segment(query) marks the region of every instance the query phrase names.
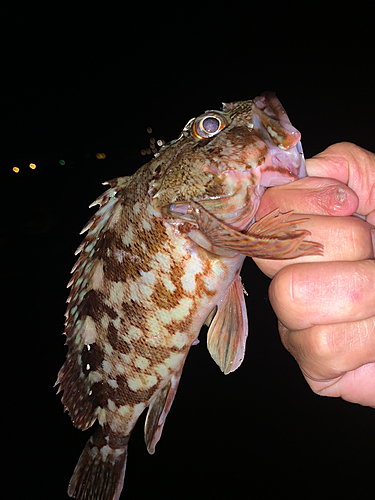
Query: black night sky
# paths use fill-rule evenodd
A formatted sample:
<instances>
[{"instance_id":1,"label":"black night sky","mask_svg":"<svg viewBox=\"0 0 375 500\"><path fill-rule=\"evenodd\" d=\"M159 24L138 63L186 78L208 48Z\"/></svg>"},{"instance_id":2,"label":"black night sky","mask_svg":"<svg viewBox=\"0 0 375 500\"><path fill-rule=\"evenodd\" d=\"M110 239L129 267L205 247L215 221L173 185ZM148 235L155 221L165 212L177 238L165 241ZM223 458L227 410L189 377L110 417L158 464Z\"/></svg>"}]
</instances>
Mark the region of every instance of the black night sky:
<instances>
[{"instance_id":1,"label":"black night sky","mask_svg":"<svg viewBox=\"0 0 375 500\"><path fill-rule=\"evenodd\" d=\"M221 102L250 99L266 90L274 90L301 134L306 158L343 139L375 152L373 116L375 107L374 43L370 12L348 10L330 15L307 6L303 13L293 13L289 4L279 14L270 6L224 6L175 3L173 8L155 4L110 9L105 2L72 8L47 2L42 6L16 4L3 16L1 68L1 126L2 231L3 357L3 450L10 480L3 480L4 498L68 499L66 491L70 476L91 430L84 433L74 429L52 385L66 354L62 333L69 272L75 261L74 252L81 240L79 232L94 211L87 206L104 190L100 182L119 176L130 175L151 157L140 152L149 147L150 139L169 141L177 137L188 119L208 109L220 109ZM225 377L208 355L203 331L200 344L190 351L175 401L154 456L148 456L143 440L143 415L133 432L122 498L205 499L244 498L254 499L295 498L374 498L375 415L372 409L313 395L294 361L281 345L274 316L266 295L269 282L248 258L243 273L250 323L246 360L238 371Z\"/></svg>"}]
</instances>

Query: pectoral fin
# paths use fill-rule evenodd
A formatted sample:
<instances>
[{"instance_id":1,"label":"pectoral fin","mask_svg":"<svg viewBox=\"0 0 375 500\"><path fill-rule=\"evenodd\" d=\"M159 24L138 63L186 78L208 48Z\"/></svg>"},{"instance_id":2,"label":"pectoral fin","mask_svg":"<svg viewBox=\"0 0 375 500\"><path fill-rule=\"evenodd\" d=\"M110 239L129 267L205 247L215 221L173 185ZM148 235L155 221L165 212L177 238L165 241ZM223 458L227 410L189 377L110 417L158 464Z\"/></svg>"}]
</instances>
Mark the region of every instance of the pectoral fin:
<instances>
[{"instance_id":1,"label":"pectoral fin","mask_svg":"<svg viewBox=\"0 0 375 500\"><path fill-rule=\"evenodd\" d=\"M212 321L207 336L207 344L209 352L214 360L225 374L232 372L240 366L244 357L246 340L248 332L248 325L247 314L242 284L239 274L230 287L226 296L218 306L217 312Z\"/></svg>"},{"instance_id":2,"label":"pectoral fin","mask_svg":"<svg viewBox=\"0 0 375 500\"><path fill-rule=\"evenodd\" d=\"M224 248L251 257L274 259L289 259L309 255L323 255L323 246L319 243L303 240L310 234L309 230L295 229L308 218L291 221L286 220L293 212L281 214L279 210L275 210L252 225L246 234L235 230L211 214L198 203L191 201L191 214L194 218L200 230L207 239L211 241L213 247Z\"/></svg>"}]
</instances>

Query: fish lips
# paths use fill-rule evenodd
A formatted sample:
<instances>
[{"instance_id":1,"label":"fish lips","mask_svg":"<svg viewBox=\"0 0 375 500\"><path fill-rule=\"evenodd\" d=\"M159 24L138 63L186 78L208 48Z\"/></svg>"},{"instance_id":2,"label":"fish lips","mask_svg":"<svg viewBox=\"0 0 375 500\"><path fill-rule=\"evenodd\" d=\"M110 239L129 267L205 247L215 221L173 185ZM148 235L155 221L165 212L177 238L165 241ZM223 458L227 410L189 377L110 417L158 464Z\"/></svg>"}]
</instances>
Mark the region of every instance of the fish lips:
<instances>
[{"instance_id":1,"label":"fish lips","mask_svg":"<svg viewBox=\"0 0 375 500\"><path fill-rule=\"evenodd\" d=\"M273 148L270 152L270 160L258 167L261 172L261 179L260 184L265 187L278 186L292 182L304 177L307 175L304 156L301 143L299 141L293 148L292 150L284 151L276 147Z\"/></svg>"}]
</instances>

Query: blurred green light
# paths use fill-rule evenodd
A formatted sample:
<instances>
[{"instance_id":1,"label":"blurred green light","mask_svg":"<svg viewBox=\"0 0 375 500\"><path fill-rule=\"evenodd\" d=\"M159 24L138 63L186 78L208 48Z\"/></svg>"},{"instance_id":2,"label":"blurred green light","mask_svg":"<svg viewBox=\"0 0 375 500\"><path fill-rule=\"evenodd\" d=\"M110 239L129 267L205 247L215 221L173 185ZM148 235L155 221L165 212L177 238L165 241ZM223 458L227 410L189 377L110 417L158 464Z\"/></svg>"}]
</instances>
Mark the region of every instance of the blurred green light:
<instances>
[{"instance_id":1,"label":"blurred green light","mask_svg":"<svg viewBox=\"0 0 375 500\"><path fill-rule=\"evenodd\" d=\"M63 166L64 164L65 166L65 161L61 159L60 161L59 159L59 164Z\"/></svg>"}]
</instances>

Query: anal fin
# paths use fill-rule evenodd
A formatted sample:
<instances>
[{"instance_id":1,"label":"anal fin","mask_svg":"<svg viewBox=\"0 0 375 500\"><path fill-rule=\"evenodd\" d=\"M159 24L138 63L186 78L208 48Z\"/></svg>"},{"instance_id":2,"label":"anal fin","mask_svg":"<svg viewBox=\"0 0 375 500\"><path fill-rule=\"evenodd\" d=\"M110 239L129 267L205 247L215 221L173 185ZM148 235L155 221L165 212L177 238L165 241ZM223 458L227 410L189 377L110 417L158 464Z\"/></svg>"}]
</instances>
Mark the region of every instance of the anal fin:
<instances>
[{"instance_id":1,"label":"anal fin","mask_svg":"<svg viewBox=\"0 0 375 500\"><path fill-rule=\"evenodd\" d=\"M245 354L246 340L248 332L248 321L243 289L240 277L241 276L237 275L222 302L218 304L218 308L216 314L211 323L207 336L207 344L209 352L214 360L225 374L232 372L238 368L242 362Z\"/></svg>"},{"instance_id":2,"label":"anal fin","mask_svg":"<svg viewBox=\"0 0 375 500\"><path fill-rule=\"evenodd\" d=\"M161 437L166 418L169 412L176 394L182 372L182 368L172 376L171 380L157 395L155 399L151 404L148 411L145 423L144 436L148 452L152 455L155 451L155 447Z\"/></svg>"}]
</instances>

